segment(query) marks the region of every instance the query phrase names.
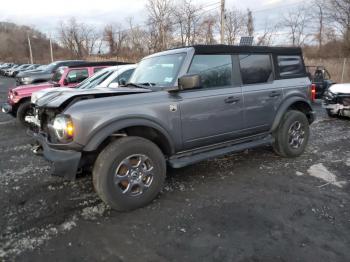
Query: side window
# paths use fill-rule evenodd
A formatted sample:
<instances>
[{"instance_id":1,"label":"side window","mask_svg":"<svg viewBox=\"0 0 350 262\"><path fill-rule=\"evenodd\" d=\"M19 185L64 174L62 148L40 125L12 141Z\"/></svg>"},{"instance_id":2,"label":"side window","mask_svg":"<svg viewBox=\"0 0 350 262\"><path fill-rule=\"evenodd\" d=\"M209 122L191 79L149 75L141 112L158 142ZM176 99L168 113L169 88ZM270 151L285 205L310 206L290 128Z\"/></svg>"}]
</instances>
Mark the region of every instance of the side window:
<instances>
[{"instance_id":1,"label":"side window","mask_svg":"<svg viewBox=\"0 0 350 262\"><path fill-rule=\"evenodd\" d=\"M89 77L87 69L73 69L75 70L71 70L67 75L67 79L68 83L79 83L83 81L84 80Z\"/></svg>"},{"instance_id":2,"label":"side window","mask_svg":"<svg viewBox=\"0 0 350 262\"><path fill-rule=\"evenodd\" d=\"M241 71L242 81L244 85L255 84L266 83L273 80L273 73L271 60L270 55L266 54L247 54L245 55L239 55L240 65Z\"/></svg>"},{"instance_id":3,"label":"side window","mask_svg":"<svg viewBox=\"0 0 350 262\"><path fill-rule=\"evenodd\" d=\"M277 56L277 59L280 77L283 78L294 77L301 76L305 76L306 74L304 66L302 61L302 57L300 56L293 56L289 55L291 56Z\"/></svg>"},{"instance_id":4,"label":"side window","mask_svg":"<svg viewBox=\"0 0 350 262\"><path fill-rule=\"evenodd\" d=\"M125 81L125 83L128 82L128 81L130 78L135 69L131 69L129 70L128 70L124 72L114 79L111 83L121 83L121 81Z\"/></svg>"},{"instance_id":5,"label":"side window","mask_svg":"<svg viewBox=\"0 0 350 262\"><path fill-rule=\"evenodd\" d=\"M195 55L191 65L188 72L190 74L199 74L202 80L203 88L208 88L228 86L232 86L232 62L231 55Z\"/></svg>"}]
</instances>

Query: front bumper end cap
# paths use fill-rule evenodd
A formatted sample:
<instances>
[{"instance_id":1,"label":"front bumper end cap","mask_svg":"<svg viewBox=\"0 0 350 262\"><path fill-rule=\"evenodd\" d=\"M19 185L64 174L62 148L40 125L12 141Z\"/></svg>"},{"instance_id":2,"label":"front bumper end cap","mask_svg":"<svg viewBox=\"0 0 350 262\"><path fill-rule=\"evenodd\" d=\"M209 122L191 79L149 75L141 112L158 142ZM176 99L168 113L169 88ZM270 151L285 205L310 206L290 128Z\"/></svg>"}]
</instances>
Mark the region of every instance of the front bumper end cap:
<instances>
[{"instance_id":1,"label":"front bumper end cap","mask_svg":"<svg viewBox=\"0 0 350 262\"><path fill-rule=\"evenodd\" d=\"M51 174L55 176L63 177L69 180L75 180L78 170L81 158L81 152L74 151L70 150L58 150L53 148L48 145L47 140L42 134L38 133L32 133L35 140L41 145L42 149L42 153L45 159L49 161L51 165Z\"/></svg>"}]
</instances>

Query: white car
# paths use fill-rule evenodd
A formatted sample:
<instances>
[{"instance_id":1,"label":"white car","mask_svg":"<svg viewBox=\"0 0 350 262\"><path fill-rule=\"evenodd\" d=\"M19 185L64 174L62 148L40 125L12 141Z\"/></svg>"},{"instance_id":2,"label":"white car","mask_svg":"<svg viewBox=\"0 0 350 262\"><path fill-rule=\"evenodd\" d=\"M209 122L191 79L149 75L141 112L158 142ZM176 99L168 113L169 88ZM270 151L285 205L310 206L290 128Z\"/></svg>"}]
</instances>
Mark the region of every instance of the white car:
<instances>
[{"instance_id":1,"label":"white car","mask_svg":"<svg viewBox=\"0 0 350 262\"><path fill-rule=\"evenodd\" d=\"M341 116L345 116L350 117L350 83L345 83L343 84L335 84L329 87L324 94L323 101L323 106L326 110L328 115L331 117Z\"/></svg>"},{"instance_id":2,"label":"white car","mask_svg":"<svg viewBox=\"0 0 350 262\"><path fill-rule=\"evenodd\" d=\"M123 65L108 67L101 70L89 78L80 83L79 85L74 88L56 87L58 88L49 88L35 92L31 95L31 101L34 105L37 101L37 100L45 97L49 95L51 96L55 93L59 94L60 93L73 91L77 89L90 89L98 87L106 87L115 88L121 85L126 83L129 79L137 65L133 64L131 65Z\"/></svg>"}]
</instances>

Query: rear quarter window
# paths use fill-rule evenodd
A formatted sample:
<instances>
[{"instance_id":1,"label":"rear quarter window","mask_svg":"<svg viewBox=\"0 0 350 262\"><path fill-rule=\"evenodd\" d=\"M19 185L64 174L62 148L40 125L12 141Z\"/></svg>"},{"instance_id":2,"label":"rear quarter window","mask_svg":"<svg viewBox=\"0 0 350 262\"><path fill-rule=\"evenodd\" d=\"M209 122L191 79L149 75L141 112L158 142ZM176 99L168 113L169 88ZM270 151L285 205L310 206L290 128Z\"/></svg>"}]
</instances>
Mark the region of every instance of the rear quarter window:
<instances>
[{"instance_id":1,"label":"rear quarter window","mask_svg":"<svg viewBox=\"0 0 350 262\"><path fill-rule=\"evenodd\" d=\"M306 72L302 57L300 56L277 56L277 61L280 78L302 77L306 76Z\"/></svg>"},{"instance_id":2,"label":"rear quarter window","mask_svg":"<svg viewBox=\"0 0 350 262\"><path fill-rule=\"evenodd\" d=\"M272 81L274 77L273 72L271 58L269 54L245 54L239 55L240 67L241 71L242 81L244 85L259 84L266 83Z\"/></svg>"}]
</instances>

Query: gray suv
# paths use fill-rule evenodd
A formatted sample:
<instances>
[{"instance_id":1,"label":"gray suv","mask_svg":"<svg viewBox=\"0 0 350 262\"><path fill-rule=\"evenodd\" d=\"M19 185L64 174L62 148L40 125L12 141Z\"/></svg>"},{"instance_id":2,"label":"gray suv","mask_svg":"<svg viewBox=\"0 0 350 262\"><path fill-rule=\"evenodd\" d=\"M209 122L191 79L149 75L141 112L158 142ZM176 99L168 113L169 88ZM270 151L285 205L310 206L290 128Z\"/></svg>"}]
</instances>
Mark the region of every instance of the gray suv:
<instances>
[{"instance_id":1,"label":"gray suv","mask_svg":"<svg viewBox=\"0 0 350 262\"><path fill-rule=\"evenodd\" d=\"M220 45L211 46L195 46L170 50L148 56L141 61L131 77L130 82L119 88L100 88L57 93L36 102L35 116L38 127L33 134L39 144L34 151L44 153L45 158L52 162L54 174L70 179L74 179L78 171L92 169L93 182L95 189L102 200L117 210L131 210L145 205L154 199L162 188L166 175L166 164L174 168L180 168L204 160L247 149L270 144L278 155L285 157L295 157L301 155L305 149L309 136L309 126L314 120L314 113L310 103L311 91L300 48L252 47L243 47Z\"/></svg>"}]
</instances>

